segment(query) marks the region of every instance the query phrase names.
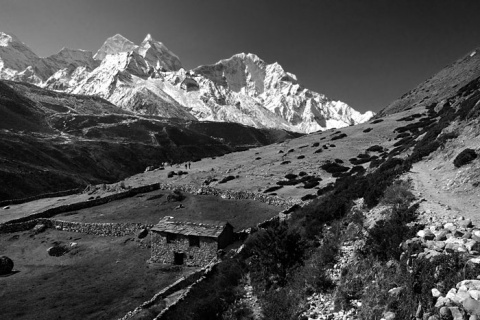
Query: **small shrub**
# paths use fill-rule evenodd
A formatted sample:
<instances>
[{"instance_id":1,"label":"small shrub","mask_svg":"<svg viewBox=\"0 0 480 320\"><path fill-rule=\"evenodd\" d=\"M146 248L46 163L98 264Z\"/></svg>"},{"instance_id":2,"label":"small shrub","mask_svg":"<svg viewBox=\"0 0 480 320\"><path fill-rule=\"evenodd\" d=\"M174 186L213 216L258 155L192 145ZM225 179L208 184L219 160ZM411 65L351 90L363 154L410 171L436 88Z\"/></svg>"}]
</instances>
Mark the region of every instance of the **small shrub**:
<instances>
[{"instance_id":1,"label":"small shrub","mask_svg":"<svg viewBox=\"0 0 480 320\"><path fill-rule=\"evenodd\" d=\"M181 201L185 199L185 197L180 190L176 189L173 192L168 195L167 196L167 201L170 202L177 202Z\"/></svg>"},{"instance_id":2,"label":"small shrub","mask_svg":"<svg viewBox=\"0 0 480 320\"><path fill-rule=\"evenodd\" d=\"M373 121L372 120L371 124L375 124L385 121L382 119L377 119Z\"/></svg>"},{"instance_id":3,"label":"small shrub","mask_svg":"<svg viewBox=\"0 0 480 320\"><path fill-rule=\"evenodd\" d=\"M235 177L230 175L230 176L225 177L218 182L220 184L222 184L235 179Z\"/></svg>"},{"instance_id":4,"label":"small shrub","mask_svg":"<svg viewBox=\"0 0 480 320\"><path fill-rule=\"evenodd\" d=\"M321 166L322 169L329 173L344 172L348 171L350 167L346 167L334 162L328 162L322 165Z\"/></svg>"},{"instance_id":5,"label":"small shrub","mask_svg":"<svg viewBox=\"0 0 480 320\"><path fill-rule=\"evenodd\" d=\"M412 201L416 198L411 191L412 186L410 181L401 180L397 180L391 185L386 188L383 198L381 202L385 204L396 206L401 206L405 207Z\"/></svg>"},{"instance_id":6,"label":"small shrub","mask_svg":"<svg viewBox=\"0 0 480 320\"><path fill-rule=\"evenodd\" d=\"M305 243L298 231L293 229L289 229L287 223L275 221L272 225L265 229L261 229L249 236L245 244L245 254L251 257L250 270L252 282L259 291L268 290L272 287L284 287L287 283L288 278L290 278L294 270L303 264L303 256L305 248Z\"/></svg>"},{"instance_id":7,"label":"small shrub","mask_svg":"<svg viewBox=\"0 0 480 320\"><path fill-rule=\"evenodd\" d=\"M308 194L306 195L301 197L302 202L303 201L312 200L316 198L317 196L313 194Z\"/></svg>"},{"instance_id":8,"label":"small shrub","mask_svg":"<svg viewBox=\"0 0 480 320\"><path fill-rule=\"evenodd\" d=\"M350 169L350 172L351 174L356 173L362 173L366 171L366 169L362 166L358 165L353 167Z\"/></svg>"},{"instance_id":9,"label":"small shrub","mask_svg":"<svg viewBox=\"0 0 480 320\"><path fill-rule=\"evenodd\" d=\"M347 134L343 133L337 136L332 137L331 140L332 141L341 139L347 137Z\"/></svg>"},{"instance_id":10,"label":"small shrub","mask_svg":"<svg viewBox=\"0 0 480 320\"><path fill-rule=\"evenodd\" d=\"M286 180L277 181L276 184L280 186L295 185L299 183L301 183L297 180L299 179L290 179L292 180L288 180L284 181Z\"/></svg>"},{"instance_id":11,"label":"small shrub","mask_svg":"<svg viewBox=\"0 0 480 320\"><path fill-rule=\"evenodd\" d=\"M276 191L282 188L284 186L280 185L276 185L278 186L273 186L268 188L264 191L262 192L264 193L268 193Z\"/></svg>"},{"instance_id":12,"label":"small shrub","mask_svg":"<svg viewBox=\"0 0 480 320\"><path fill-rule=\"evenodd\" d=\"M372 146L366 149L366 151L375 152L381 152L383 151L383 147L379 145L375 145L373 146Z\"/></svg>"},{"instance_id":13,"label":"small shrub","mask_svg":"<svg viewBox=\"0 0 480 320\"><path fill-rule=\"evenodd\" d=\"M405 138L410 136L410 133L408 132L404 132L399 134L394 138L396 139L400 139Z\"/></svg>"},{"instance_id":14,"label":"small shrub","mask_svg":"<svg viewBox=\"0 0 480 320\"><path fill-rule=\"evenodd\" d=\"M296 158L298 159L303 159L306 157L303 155L301 155Z\"/></svg>"},{"instance_id":15,"label":"small shrub","mask_svg":"<svg viewBox=\"0 0 480 320\"><path fill-rule=\"evenodd\" d=\"M280 165L283 165L291 163L291 162L287 160L282 162L281 161Z\"/></svg>"},{"instance_id":16,"label":"small shrub","mask_svg":"<svg viewBox=\"0 0 480 320\"><path fill-rule=\"evenodd\" d=\"M317 195L322 195L326 194L326 193L331 191L334 190L334 183L329 183L328 185L322 188L317 191Z\"/></svg>"},{"instance_id":17,"label":"small shrub","mask_svg":"<svg viewBox=\"0 0 480 320\"><path fill-rule=\"evenodd\" d=\"M306 189L310 189L315 187L319 185L319 182L316 180L309 180L311 181L304 182L304 188Z\"/></svg>"},{"instance_id":18,"label":"small shrub","mask_svg":"<svg viewBox=\"0 0 480 320\"><path fill-rule=\"evenodd\" d=\"M376 222L375 226L368 231L368 233L364 248L362 249L363 253L370 254L383 261L387 261L391 259L399 260L402 250L400 244L407 239L412 238L415 234L417 230L408 226L407 224L415 219L418 205L407 208L394 207L390 216L385 219Z\"/></svg>"},{"instance_id":19,"label":"small shrub","mask_svg":"<svg viewBox=\"0 0 480 320\"><path fill-rule=\"evenodd\" d=\"M339 164L343 164L345 162L343 160L339 159L335 159L334 161Z\"/></svg>"},{"instance_id":20,"label":"small shrub","mask_svg":"<svg viewBox=\"0 0 480 320\"><path fill-rule=\"evenodd\" d=\"M314 153L314 154L323 152L323 149L317 149Z\"/></svg>"},{"instance_id":21,"label":"small shrub","mask_svg":"<svg viewBox=\"0 0 480 320\"><path fill-rule=\"evenodd\" d=\"M285 174L285 178L289 180L292 180L297 178L297 175L292 173L290 173L286 175Z\"/></svg>"},{"instance_id":22,"label":"small shrub","mask_svg":"<svg viewBox=\"0 0 480 320\"><path fill-rule=\"evenodd\" d=\"M367 133L373 130L373 128L367 128L362 131L365 133Z\"/></svg>"},{"instance_id":23,"label":"small shrub","mask_svg":"<svg viewBox=\"0 0 480 320\"><path fill-rule=\"evenodd\" d=\"M312 147L318 147L320 143L318 142L316 142L312 144Z\"/></svg>"},{"instance_id":24,"label":"small shrub","mask_svg":"<svg viewBox=\"0 0 480 320\"><path fill-rule=\"evenodd\" d=\"M367 158L359 159L353 158L349 160L351 164L355 165L355 166L366 163L371 161L371 158L369 157Z\"/></svg>"},{"instance_id":25,"label":"small shrub","mask_svg":"<svg viewBox=\"0 0 480 320\"><path fill-rule=\"evenodd\" d=\"M394 147L402 146L406 146L410 144L410 143L414 141L413 137L408 136L400 140L393 144Z\"/></svg>"},{"instance_id":26,"label":"small shrub","mask_svg":"<svg viewBox=\"0 0 480 320\"><path fill-rule=\"evenodd\" d=\"M299 308L300 303L300 298L296 295L292 294L289 289L283 288L277 291L273 290L267 292L262 301L262 305L263 313L265 319L288 320L294 319L297 314L301 311Z\"/></svg>"},{"instance_id":27,"label":"small shrub","mask_svg":"<svg viewBox=\"0 0 480 320\"><path fill-rule=\"evenodd\" d=\"M475 150L467 148L458 154L456 158L454 160L454 166L458 168L469 163L478 157L475 151Z\"/></svg>"}]
</instances>

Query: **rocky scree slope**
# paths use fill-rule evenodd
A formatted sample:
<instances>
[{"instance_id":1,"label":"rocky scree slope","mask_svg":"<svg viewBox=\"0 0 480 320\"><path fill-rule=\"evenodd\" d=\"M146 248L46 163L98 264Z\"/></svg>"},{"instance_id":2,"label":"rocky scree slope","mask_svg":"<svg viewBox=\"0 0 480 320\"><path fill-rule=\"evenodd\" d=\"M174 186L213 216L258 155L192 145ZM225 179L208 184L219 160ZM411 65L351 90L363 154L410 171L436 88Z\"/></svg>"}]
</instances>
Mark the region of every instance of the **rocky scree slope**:
<instances>
[{"instance_id":1,"label":"rocky scree slope","mask_svg":"<svg viewBox=\"0 0 480 320\"><path fill-rule=\"evenodd\" d=\"M78 94L95 95L106 99L118 106L135 113L190 120L199 120L235 122L259 128L274 128L307 133L325 129L343 127L364 122L373 116L372 112L361 114L343 102L330 100L326 96L304 88L293 74L287 72L277 63L267 64L254 54L238 54L210 66L201 66L189 71L184 70L178 57L163 44L148 34L139 46L118 34L106 40L96 54L80 50L63 49L58 53L46 58L41 58L14 36L0 33L0 78L31 83L50 89Z\"/></svg>"}]
</instances>

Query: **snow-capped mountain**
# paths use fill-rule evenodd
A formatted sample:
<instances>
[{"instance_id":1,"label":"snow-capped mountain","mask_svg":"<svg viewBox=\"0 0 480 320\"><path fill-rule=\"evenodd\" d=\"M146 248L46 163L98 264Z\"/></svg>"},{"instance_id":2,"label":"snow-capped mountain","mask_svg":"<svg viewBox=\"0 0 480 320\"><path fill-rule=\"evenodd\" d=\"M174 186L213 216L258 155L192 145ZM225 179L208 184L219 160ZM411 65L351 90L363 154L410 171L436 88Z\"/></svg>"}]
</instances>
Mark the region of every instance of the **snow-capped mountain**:
<instances>
[{"instance_id":1,"label":"snow-capped mountain","mask_svg":"<svg viewBox=\"0 0 480 320\"><path fill-rule=\"evenodd\" d=\"M189 71L183 69L179 58L162 43L147 35L139 46L119 34L107 39L95 55L87 51L66 49L46 58L41 58L14 36L0 33L0 78L32 83L49 89L77 94L100 96L121 107L135 113L192 120L235 122L260 128L277 128L307 133L332 128L337 128L364 122L374 116L372 112L360 113L341 101L332 101L325 96L303 87L294 75L284 70L278 63L268 64L254 54L237 54L228 59L221 60L213 65L200 66Z\"/></svg>"},{"instance_id":2,"label":"snow-capped mountain","mask_svg":"<svg viewBox=\"0 0 480 320\"><path fill-rule=\"evenodd\" d=\"M83 50L63 48L57 53L45 58L40 58L27 46L19 40L16 36L6 34L0 31L0 77L3 79L28 82L40 85L57 72L64 69L74 70L80 67L83 69L90 71L97 67L99 63L93 59L92 53Z\"/></svg>"},{"instance_id":3,"label":"snow-capped mountain","mask_svg":"<svg viewBox=\"0 0 480 320\"><path fill-rule=\"evenodd\" d=\"M278 63L267 64L256 55L242 53L220 61L214 65L196 67L193 71L211 80L218 85L228 87L233 91L253 98L267 109L286 120L295 131L310 132L353 125L366 121L375 115L371 112L361 114L343 102L330 100L324 95L312 91L302 86L298 81L295 75L285 71Z\"/></svg>"}]
</instances>

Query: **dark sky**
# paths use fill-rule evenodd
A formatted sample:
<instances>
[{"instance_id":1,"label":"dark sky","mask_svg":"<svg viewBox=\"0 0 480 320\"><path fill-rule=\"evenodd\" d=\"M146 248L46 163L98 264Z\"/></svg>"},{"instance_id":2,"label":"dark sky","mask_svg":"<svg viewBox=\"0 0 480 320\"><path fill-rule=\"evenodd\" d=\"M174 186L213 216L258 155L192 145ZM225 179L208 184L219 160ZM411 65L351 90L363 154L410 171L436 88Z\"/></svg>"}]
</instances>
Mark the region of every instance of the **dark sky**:
<instances>
[{"instance_id":1,"label":"dark sky","mask_svg":"<svg viewBox=\"0 0 480 320\"><path fill-rule=\"evenodd\" d=\"M371 110L377 111L442 68L480 45L480 1L476 0L378 0L263 0L128 0L0 0L0 31L15 34L42 57L59 51L62 47L79 48L95 52L108 37L118 33L139 44L148 32L178 55L186 68L192 68L202 64L210 64L239 52L255 53L268 63L278 62L288 71L296 74L302 84L333 99L342 100L360 111Z\"/></svg>"}]
</instances>

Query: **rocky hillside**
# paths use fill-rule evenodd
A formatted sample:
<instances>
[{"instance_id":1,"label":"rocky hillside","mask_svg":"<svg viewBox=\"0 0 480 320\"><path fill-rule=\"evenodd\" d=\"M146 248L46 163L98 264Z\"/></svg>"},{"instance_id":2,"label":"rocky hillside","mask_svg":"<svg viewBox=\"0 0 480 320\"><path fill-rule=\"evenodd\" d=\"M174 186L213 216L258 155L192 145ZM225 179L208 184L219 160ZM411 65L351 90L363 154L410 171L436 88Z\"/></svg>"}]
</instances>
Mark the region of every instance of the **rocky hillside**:
<instances>
[{"instance_id":1,"label":"rocky hillside","mask_svg":"<svg viewBox=\"0 0 480 320\"><path fill-rule=\"evenodd\" d=\"M385 108L379 112L380 115L385 115L401 111L419 106L427 106L433 103L439 103L443 104L445 100L454 95L459 89L480 76L480 60L479 49L476 49L446 67L408 92L398 99L394 101Z\"/></svg>"},{"instance_id":2,"label":"rocky hillside","mask_svg":"<svg viewBox=\"0 0 480 320\"><path fill-rule=\"evenodd\" d=\"M372 112L360 113L341 101L332 101L325 96L303 87L294 75L284 70L278 63L268 64L253 54L238 54L209 66L201 66L189 71L183 69L179 58L164 45L148 34L139 46L119 34L109 38L95 54L80 50L63 49L58 53L46 58L41 58L14 36L0 33L0 78L31 83L49 89L77 94L99 96L126 110L139 114L189 120L234 122L260 128L273 128L306 133L333 128L338 128L365 122L373 116Z\"/></svg>"},{"instance_id":3,"label":"rocky hillside","mask_svg":"<svg viewBox=\"0 0 480 320\"><path fill-rule=\"evenodd\" d=\"M480 317L479 275L480 271L480 219L478 213L478 199L480 183L480 76L475 76L479 64L473 53L448 67L403 98L383 111L379 117L361 125L304 136L284 143L224 156L208 164L218 169L218 177L226 169L235 179L215 187L256 190L285 197L301 198L306 204L279 215L283 221L255 231L249 238L241 255L226 261L224 270L219 267L216 276L208 281L211 286L218 285L223 294L209 293L209 286L199 287L187 298L166 313L165 318L193 319L189 314L207 314L213 318L221 312L224 319L236 319L237 315L253 319L389 319L466 320ZM187 177L189 184L205 181L203 169ZM129 179L133 181L149 180L149 174ZM204 160L195 164L202 169L208 167ZM236 277L228 283L223 282L234 272ZM224 301L227 295L229 303L215 303L211 301ZM257 157L253 165L246 159ZM427 95L421 88L428 88L431 95Z\"/></svg>"}]
</instances>

